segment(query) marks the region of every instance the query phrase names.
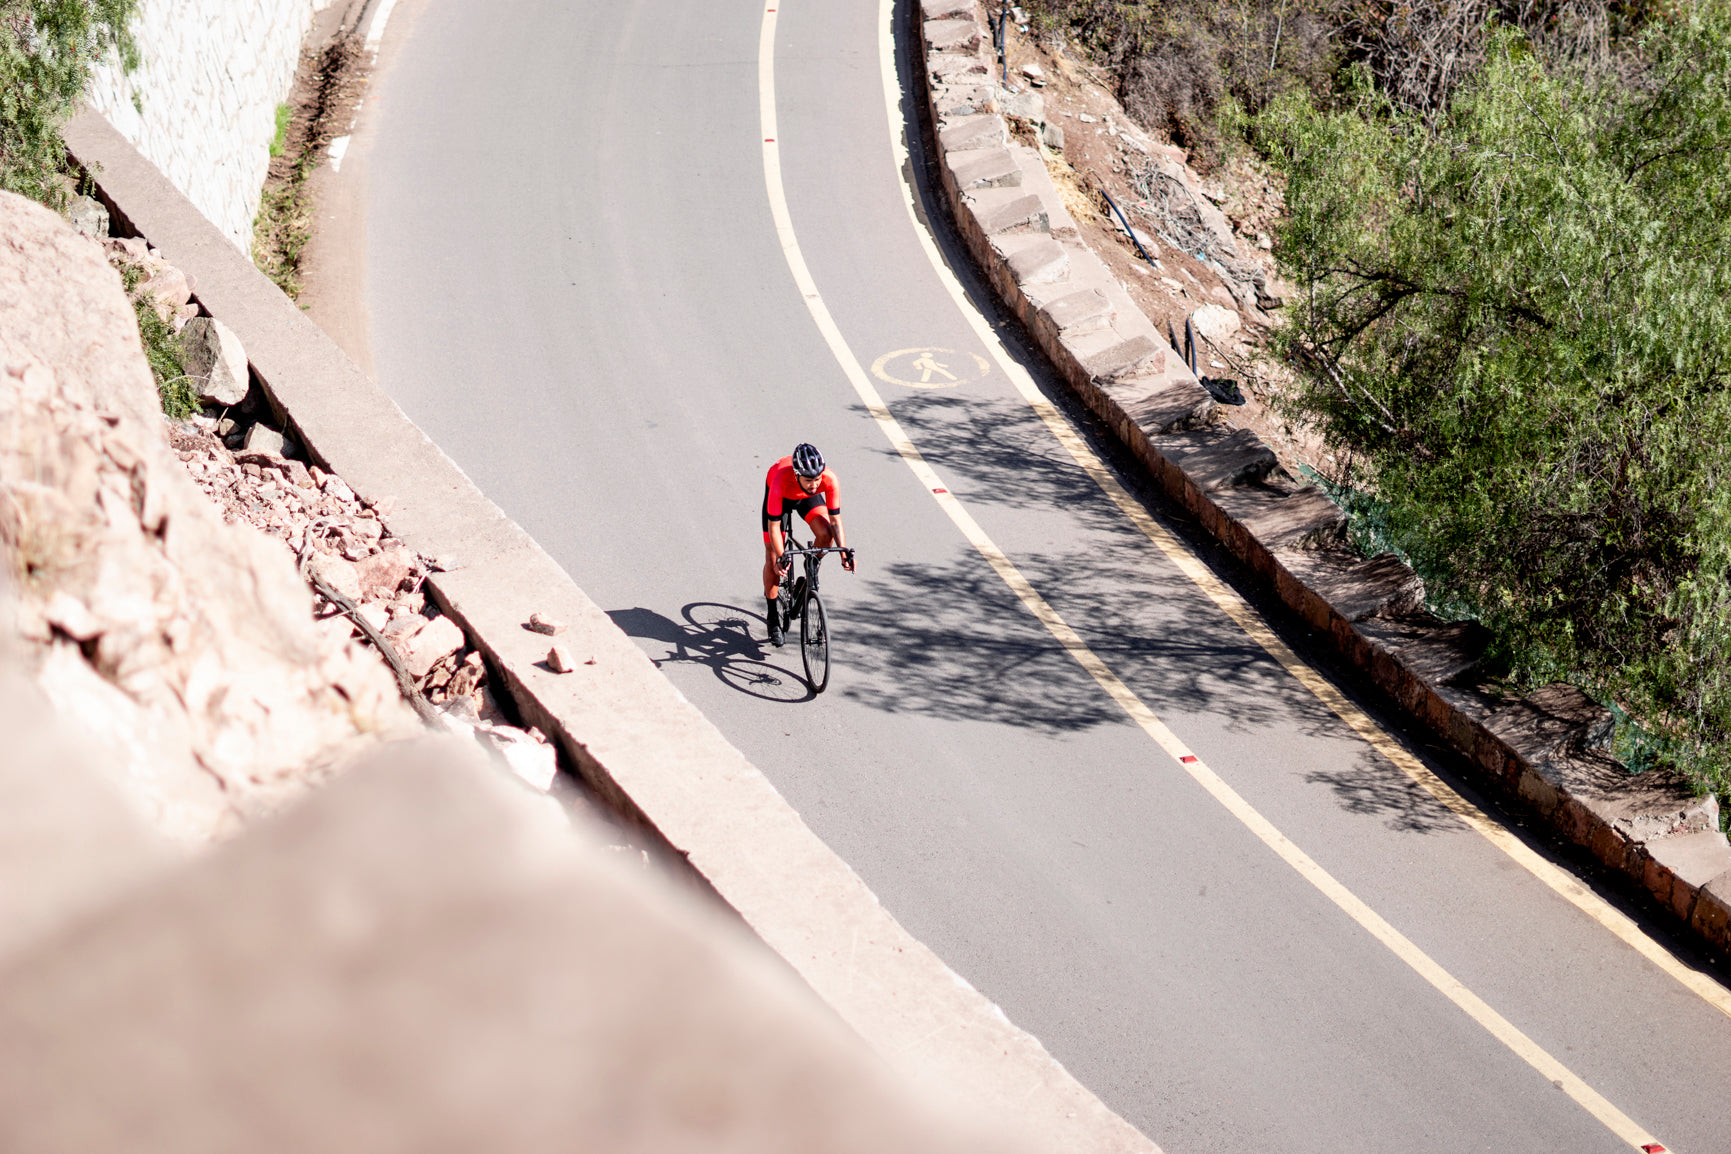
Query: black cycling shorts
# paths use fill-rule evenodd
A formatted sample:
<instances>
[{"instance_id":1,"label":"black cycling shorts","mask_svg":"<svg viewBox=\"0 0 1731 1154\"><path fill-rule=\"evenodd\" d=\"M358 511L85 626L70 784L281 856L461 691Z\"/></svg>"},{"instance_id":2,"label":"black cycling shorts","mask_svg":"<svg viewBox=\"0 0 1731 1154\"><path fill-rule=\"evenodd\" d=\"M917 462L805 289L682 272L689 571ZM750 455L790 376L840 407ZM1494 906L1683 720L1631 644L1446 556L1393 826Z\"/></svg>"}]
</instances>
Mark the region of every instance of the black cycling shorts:
<instances>
[{"instance_id":1,"label":"black cycling shorts","mask_svg":"<svg viewBox=\"0 0 1731 1154\"><path fill-rule=\"evenodd\" d=\"M783 515L796 514L803 520L809 520L810 515L825 506L824 494L818 493L804 498L796 502L782 501ZM771 520L778 520L768 513L768 502L769 490L766 484L761 506L761 527L767 541Z\"/></svg>"}]
</instances>

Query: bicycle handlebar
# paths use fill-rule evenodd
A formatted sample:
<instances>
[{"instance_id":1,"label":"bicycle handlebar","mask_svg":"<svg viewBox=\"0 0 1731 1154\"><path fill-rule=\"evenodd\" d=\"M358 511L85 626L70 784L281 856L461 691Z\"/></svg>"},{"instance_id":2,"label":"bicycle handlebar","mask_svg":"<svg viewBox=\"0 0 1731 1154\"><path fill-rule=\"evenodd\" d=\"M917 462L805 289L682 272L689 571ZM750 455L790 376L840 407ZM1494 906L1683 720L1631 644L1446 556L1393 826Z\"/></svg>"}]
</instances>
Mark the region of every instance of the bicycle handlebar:
<instances>
[{"instance_id":1,"label":"bicycle handlebar","mask_svg":"<svg viewBox=\"0 0 1731 1154\"><path fill-rule=\"evenodd\" d=\"M800 547L784 548L781 556L779 568L784 571L791 563L791 558L798 556L820 556L827 553L840 553L845 555L845 561L850 563L854 560L855 550L851 547L844 548L831 546L820 549Z\"/></svg>"}]
</instances>

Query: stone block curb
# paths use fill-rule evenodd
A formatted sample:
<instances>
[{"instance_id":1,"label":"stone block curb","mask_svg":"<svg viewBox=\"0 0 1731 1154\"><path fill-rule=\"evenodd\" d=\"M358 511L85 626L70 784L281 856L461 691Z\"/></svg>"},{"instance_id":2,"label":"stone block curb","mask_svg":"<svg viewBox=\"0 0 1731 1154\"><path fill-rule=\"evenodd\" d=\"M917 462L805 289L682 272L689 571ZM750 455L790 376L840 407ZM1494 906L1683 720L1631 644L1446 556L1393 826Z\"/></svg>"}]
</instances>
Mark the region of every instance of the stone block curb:
<instances>
[{"instance_id":1,"label":"stone block curb","mask_svg":"<svg viewBox=\"0 0 1731 1154\"><path fill-rule=\"evenodd\" d=\"M1213 430L1216 405L1099 258L1083 244L1036 150L1012 139L1007 116L1028 120L1038 103L1015 100L996 87L989 25L975 3L922 0L919 43L911 46L931 124L936 168L956 229L1003 304L1021 321L1061 378L1183 508L1382 691L1471 760L1498 789L1540 814L1554 830L1638 882L1714 949L1731 956L1731 846L1720 832L1717 799L1696 797L1682 778L1653 770L1635 777L1600 748L1609 732L1610 713L1569 686L1550 686L1514 703L1498 700L1466 684L1484 649L1484 631L1474 623L1446 623L1425 612L1423 581L1393 554L1361 559L1342 544L1346 516L1316 486L1295 484L1253 432ZM962 179L987 145L1014 157L1022 175L1015 188L987 188ZM971 61L955 25L965 11L979 30ZM1030 233L1064 247L1064 262L1022 240Z\"/></svg>"},{"instance_id":2,"label":"stone block curb","mask_svg":"<svg viewBox=\"0 0 1731 1154\"><path fill-rule=\"evenodd\" d=\"M1037 1148L1102 1153L1159 1150L1079 1084L1054 1058L891 917L852 869L823 844L760 772L695 709L537 544L488 500L359 368L101 117L85 110L62 133L73 158L91 175L119 230L147 237L173 265L196 276L199 304L242 337L256 380L311 456L371 504L392 496L390 531L420 553L451 560L426 582L435 599L481 652L527 723L541 727L603 803L658 838L893 1066L923 1082L944 1086L951 1100L996 1116ZM570 624L560 638L577 660L573 672L561 675L545 668L546 637L525 627L535 612Z\"/></svg>"}]
</instances>

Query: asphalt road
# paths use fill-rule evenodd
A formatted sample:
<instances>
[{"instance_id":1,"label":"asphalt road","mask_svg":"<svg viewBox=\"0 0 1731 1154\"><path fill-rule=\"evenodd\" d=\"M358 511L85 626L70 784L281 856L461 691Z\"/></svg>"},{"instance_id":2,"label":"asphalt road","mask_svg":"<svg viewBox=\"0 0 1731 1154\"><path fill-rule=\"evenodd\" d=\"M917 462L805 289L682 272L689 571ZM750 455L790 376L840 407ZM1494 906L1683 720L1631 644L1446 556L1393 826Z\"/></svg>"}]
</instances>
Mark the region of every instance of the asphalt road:
<instances>
[{"instance_id":1,"label":"asphalt road","mask_svg":"<svg viewBox=\"0 0 1731 1154\"><path fill-rule=\"evenodd\" d=\"M769 212L759 124L759 4L742 0L485 4L405 0L395 18L365 124L366 296L379 381L492 498L529 530L777 787L905 925L1166 1151L1627 1151L1630 1147L1291 869L1152 742L1018 601L894 452L839 369L792 280ZM938 348L962 382L936 390L877 382L897 419L983 529L1127 685L1242 796L1345 886L1551 1056L1674 1151L1731 1148L1731 1021L1552 891L1396 771L1258 648L1109 503L1019 397L939 280L909 220L885 114L876 5L862 0L792 0L780 14L774 55L780 153L792 225L843 338L866 365L897 349ZM760 615L758 507L764 469L801 439L819 444L839 472L858 575L825 570L838 662L829 693L813 700L800 680L797 647L768 648Z\"/></svg>"}]
</instances>

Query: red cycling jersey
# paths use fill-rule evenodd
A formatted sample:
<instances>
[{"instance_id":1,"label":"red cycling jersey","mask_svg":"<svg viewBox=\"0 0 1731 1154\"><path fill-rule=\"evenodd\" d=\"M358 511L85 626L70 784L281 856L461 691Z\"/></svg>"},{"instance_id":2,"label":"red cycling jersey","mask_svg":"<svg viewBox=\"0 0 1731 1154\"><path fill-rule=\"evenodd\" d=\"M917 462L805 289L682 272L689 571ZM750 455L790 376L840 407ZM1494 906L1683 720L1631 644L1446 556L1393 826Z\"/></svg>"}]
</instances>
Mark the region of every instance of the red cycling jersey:
<instances>
[{"instance_id":1,"label":"red cycling jersey","mask_svg":"<svg viewBox=\"0 0 1731 1154\"><path fill-rule=\"evenodd\" d=\"M831 517L839 515L839 483L833 471L827 469L821 474L817 488L809 493L801 486L789 455L775 462L767 472L763 511L765 522L765 540L768 540L768 523L781 517L785 506L790 504L796 507L803 503L811 502L801 513L815 512L816 498L821 497Z\"/></svg>"}]
</instances>

